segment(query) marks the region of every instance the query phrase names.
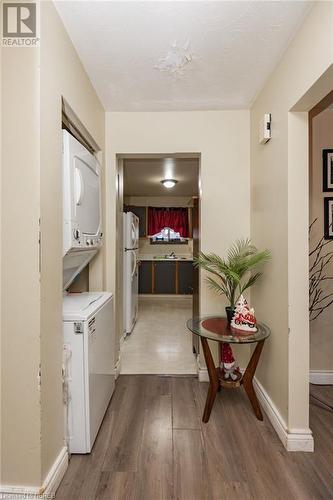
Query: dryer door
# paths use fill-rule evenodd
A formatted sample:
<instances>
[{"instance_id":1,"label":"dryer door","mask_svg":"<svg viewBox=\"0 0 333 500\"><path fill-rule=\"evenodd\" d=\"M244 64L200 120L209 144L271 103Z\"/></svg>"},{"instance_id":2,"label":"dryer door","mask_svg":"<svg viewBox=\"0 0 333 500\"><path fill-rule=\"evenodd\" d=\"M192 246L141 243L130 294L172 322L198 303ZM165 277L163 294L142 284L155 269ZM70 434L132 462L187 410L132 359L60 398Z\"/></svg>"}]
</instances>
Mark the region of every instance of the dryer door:
<instances>
[{"instance_id":1,"label":"dryer door","mask_svg":"<svg viewBox=\"0 0 333 500\"><path fill-rule=\"evenodd\" d=\"M84 234L93 236L98 234L100 225L100 177L98 172L80 155L76 155L74 158L74 193L75 217L78 229Z\"/></svg>"}]
</instances>

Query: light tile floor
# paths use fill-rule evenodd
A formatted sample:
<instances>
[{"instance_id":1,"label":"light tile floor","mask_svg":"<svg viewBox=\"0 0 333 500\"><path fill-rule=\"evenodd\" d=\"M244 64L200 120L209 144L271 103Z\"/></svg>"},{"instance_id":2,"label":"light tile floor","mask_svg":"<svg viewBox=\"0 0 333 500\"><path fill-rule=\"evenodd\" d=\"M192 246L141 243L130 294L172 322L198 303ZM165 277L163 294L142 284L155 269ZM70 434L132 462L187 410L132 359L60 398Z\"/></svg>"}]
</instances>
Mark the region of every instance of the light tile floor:
<instances>
[{"instance_id":1,"label":"light tile floor","mask_svg":"<svg viewBox=\"0 0 333 500\"><path fill-rule=\"evenodd\" d=\"M192 350L192 336L186 327L186 320L192 316L192 298L175 297L170 298L154 297L150 298L144 297L139 300L139 311L138 320L131 334L125 340L121 347L121 374L197 374L196 360Z\"/></svg>"}]
</instances>

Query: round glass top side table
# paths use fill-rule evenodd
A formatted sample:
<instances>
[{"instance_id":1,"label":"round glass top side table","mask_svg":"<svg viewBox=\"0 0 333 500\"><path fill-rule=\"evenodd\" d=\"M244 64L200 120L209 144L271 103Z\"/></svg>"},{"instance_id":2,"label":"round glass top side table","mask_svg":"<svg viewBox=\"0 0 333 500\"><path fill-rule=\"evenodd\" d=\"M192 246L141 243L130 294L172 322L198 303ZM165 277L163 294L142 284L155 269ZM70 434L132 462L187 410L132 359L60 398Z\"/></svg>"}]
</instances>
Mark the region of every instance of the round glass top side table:
<instances>
[{"instance_id":1,"label":"round glass top side table","mask_svg":"<svg viewBox=\"0 0 333 500\"><path fill-rule=\"evenodd\" d=\"M229 388L236 388L243 386L249 399L255 414L259 420L263 420L261 409L253 385L253 379L265 341L270 336L270 329L265 325L261 323L257 324L257 332L243 333L234 332L228 326L226 318L222 316L215 315L192 318L187 321L187 328L194 334L200 337L210 381L205 407L202 419L204 423L208 423L217 392L220 390L221 386ZM220 369L215 367L208 340L216 341L220 343L241 344L257 343L244 374L236 381L227 381L220 377Z\"/></svg>"}]
</instances>

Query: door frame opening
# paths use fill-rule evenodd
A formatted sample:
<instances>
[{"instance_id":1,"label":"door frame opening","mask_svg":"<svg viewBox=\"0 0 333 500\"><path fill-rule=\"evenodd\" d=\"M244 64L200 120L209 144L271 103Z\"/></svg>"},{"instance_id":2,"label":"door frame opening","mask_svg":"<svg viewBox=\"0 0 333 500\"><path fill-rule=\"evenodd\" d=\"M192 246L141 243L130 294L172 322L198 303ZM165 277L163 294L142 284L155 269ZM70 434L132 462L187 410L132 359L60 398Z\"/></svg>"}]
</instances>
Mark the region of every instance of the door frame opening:
<instances>
[{"instance_id":1,"label":"door frame opening","mask_svg":"<svg viewBox=\"0 0 333 500\"><path fill-rule=\"evenodd\" d=\"M310 215L310 206L313 193L314 159L313 143L314 141L314 126L313 122L315 117L316 117L324 111L333 106L333 90L323 98L309 111L308 118L309 148L309 217ZM309 368L310 392L310 399L309 403L311 404L311 400L327 410L333 411L332 403L328 402L314 394L311 384L318 385L328 385L324 372L322 374L311 371L311 362ZM309 325L309 343L311 349L311 329ZM309 224L313 224L314 221L309 218ZM329 195L329 193L322 193L324 194ZM309 323L310 325L310 318Z\"/></svg>"},{"instance_id":2,"label":"door frame opening","mask_svg":"<svg viewBox=\"0 0 333 500\"><path fill-rule=\"evenodd\" d=\"M201 187L201 153L195 152L185 152L181 153L116 153L116 212L115 216L116 234L116 255L115 278L115 288L118 298L116 302L115 315L116 334L119 339L119 345L118 349L119 355L119 360L117 366L117 374L120 374L121 360L121 345L124 339L123 332L123 314L124 310L123 295L123 223L122 219L124 200L124 161L128 159L164 159L168 158L195 159L198 161L198 195L192 197L194 201L193 204L197 219L197 229L193 238L193 256L201 250L200 233L200 217ZM192 314L197 316L200 312L200 269L194 269L193 274L193 283L194 287L192 298ZM199 354L199 345L194 335L192 341L193 354L198 358Z\"/></svg>"}]
</instances>

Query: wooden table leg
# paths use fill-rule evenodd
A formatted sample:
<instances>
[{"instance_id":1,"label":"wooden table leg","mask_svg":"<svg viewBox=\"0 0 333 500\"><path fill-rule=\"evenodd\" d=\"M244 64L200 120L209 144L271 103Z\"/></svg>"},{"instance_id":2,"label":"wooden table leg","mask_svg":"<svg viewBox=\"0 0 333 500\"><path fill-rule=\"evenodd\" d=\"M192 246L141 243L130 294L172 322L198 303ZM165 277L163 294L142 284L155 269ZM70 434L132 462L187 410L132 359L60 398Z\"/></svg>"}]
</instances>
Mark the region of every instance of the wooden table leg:
<instances>
[{"instance_id":1,"label":"wooden table leg","mask_svg":"<svg viewBox=\"0 0 333 500\"><path fill-rule=\"evenodd\" d=\"M260 406L255 391L253 387L253 379L264 344L265 340L261 340L263 341L258 342L256 347L252 355L248 365L245 371L242 379L242 383L249 399L253 408L255 414L258 419L262 421L263 417Z\"/></svg>"},{"instance_id":2,"label":"wooden table leg","mask_svg":"<svg viewBox=\"0 0 333 500\"><path fill-rule=\"evenodd\" d=\"M216 369L210 349L208 343L207 339L201 336L201 341L205 359L210 381L209 390L208 390L206 402L202 420L206 424L209 420L212 408L217 392L219 388L219 381Z\"/></svg>"}]
</instances>

